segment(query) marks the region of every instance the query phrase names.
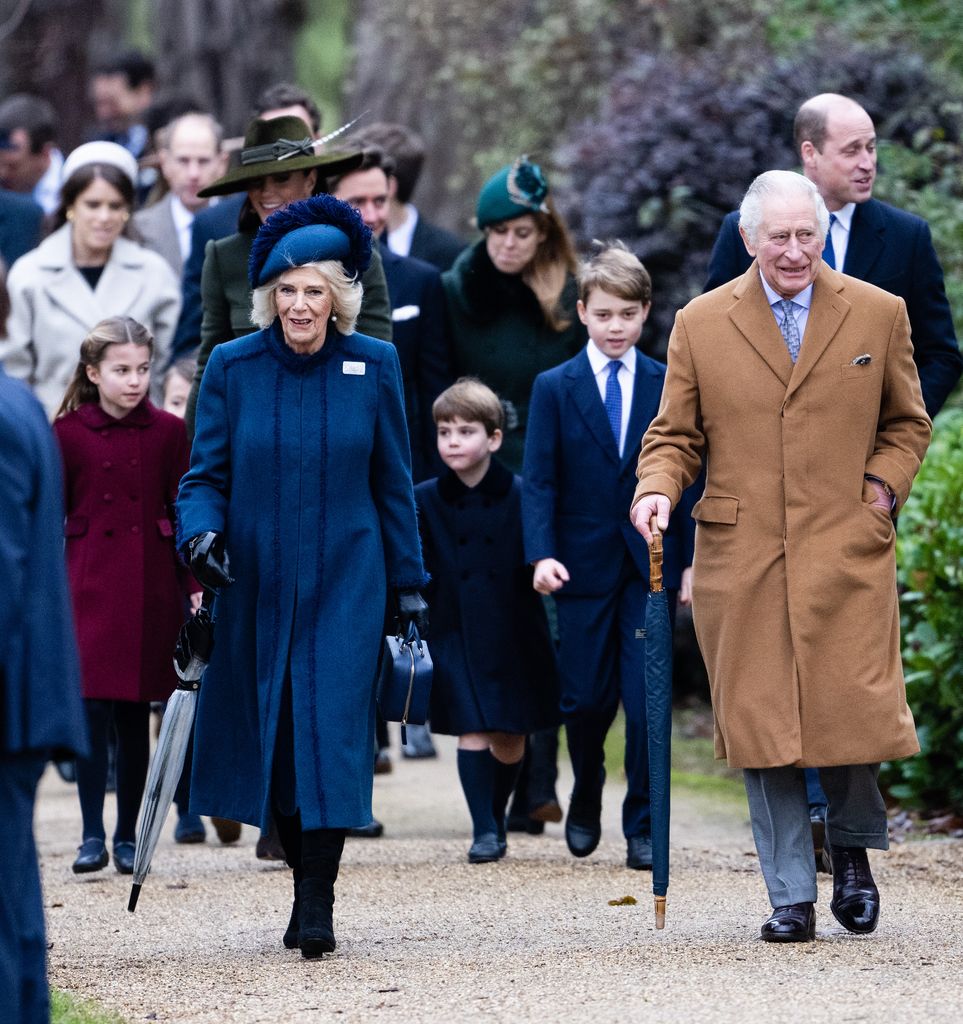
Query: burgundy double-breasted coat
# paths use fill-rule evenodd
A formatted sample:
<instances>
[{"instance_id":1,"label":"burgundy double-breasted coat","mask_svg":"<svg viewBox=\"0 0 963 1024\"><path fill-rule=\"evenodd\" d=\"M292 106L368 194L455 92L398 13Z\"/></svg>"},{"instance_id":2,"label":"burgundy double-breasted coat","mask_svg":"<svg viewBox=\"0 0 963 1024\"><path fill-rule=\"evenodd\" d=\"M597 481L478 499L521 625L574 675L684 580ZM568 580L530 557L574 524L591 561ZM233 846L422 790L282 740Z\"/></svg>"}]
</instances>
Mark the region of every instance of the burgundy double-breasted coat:
<instances>
[{"instance_id":1,"label":"burgundy double-breasted coat","mask_svg":"<svg viewBox=\"0 0 963 1024\"><path fill-rule=\"evenodd\" d=\"M65 550L81 660L83 697L155 702L168 698L177 682L171 657L185 610L185 595L199 588L177 557L174 541L173 505L181 477L189 466L189 448L183 421L158 409L146 399L121 420L110 416L95 403L85 403L53 424L63 457L65 489Z\"/></svg>"}]
</instances>

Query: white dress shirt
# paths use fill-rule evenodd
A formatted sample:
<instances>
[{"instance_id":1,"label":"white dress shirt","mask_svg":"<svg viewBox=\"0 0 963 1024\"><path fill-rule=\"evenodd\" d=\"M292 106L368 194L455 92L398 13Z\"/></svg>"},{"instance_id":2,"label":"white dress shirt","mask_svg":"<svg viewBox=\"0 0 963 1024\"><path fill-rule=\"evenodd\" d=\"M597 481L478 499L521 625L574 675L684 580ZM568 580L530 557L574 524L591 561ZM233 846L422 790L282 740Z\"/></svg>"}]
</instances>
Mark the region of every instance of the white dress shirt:
<instances>
[{"instance_id":1,"label":"white dress shirt","mask_svg":"<svg viewBox=\"0 0 963 1024\"><path fill-rule=\"evenodd\" d=\"M390 251L405 257L410 255L413 237L419 218L418 210L412 203L405 204L406 218L404 222L396 228L388 231L387 236L387 245Z\"/></svg>"},{"instance_id":2,"label":"white dress shirt","mask_svg":"<svg viewBox=\"0 0 963 1024\"><path fill-rule=\"evenodd\" d=\"M171 214L175 229L182 260L186 262L190 254L191 246L192 226L196 215L184 205L177 196L171 194L170 201Z\"/></svg>"},{"instance_id":3,"label":"white dress shirt","mask_svg":"<svg viewBox=\"0 0 963 1024\"><path fill-rule=\"evenodd\" d=\"M835 219L831 226L830 231L833 247L835 270L845 273L845 260L850 237L851 226L856 204L852 201L833 213Z\"/></svg>"},{"instance_id":4,"label":"white dress shirt","mask_svg":"<svg viewBox=\"0 0 963 1024\"><path fill-rule=\"evenodd\" d=\"M62 153L58 148L53 148L50 153L50 164L33 189L32 198L44 211L48 215L55 213L59 206L62 169L64 158Z\"/></svg>"},{"instance_id":5,"label":"white dress shirt","mask_svg":"<svg viewBox=\"0 0 963 1024\"><path fill-rule=\"evenodd\" d=\"M620 458L623 453L632 405L637 354L634 347L628 350L620 358L620 367L617 374L622 394L622 404L621 427L618 447ZM585 348L598 388L604 411L605 396L609 373L608 366L612 359L600 350L591 338Z\"/></svg>"}]
</instances>

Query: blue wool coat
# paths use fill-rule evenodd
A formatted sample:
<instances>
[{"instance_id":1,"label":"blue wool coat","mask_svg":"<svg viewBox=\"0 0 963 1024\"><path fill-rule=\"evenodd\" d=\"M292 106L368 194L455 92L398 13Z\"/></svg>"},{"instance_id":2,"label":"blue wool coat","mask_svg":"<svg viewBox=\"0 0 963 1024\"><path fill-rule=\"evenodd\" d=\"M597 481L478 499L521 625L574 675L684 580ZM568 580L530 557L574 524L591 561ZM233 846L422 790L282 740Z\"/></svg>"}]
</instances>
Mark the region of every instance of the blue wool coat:
<instances>
[{"instance_id":1,"label":"blue wool coat","mask_svg":"<svg viewBox=\"0 0 963 1024\"><path fill-rule=\"evenodd\" d=\"M272 771L282 692L290 685L297 801L304 829L353 827L370 822L374 739L374 683L383 634L387 587L419 587L426 581L418 538L398 355L392 345L358 334L343 336L330 330L321 351L302 357L286 347L277 320L272 328L214 347L201 385L191 468L182 481L177 506L179 547L204 530L223 531L235 581L216 601L215 649L200 689L191 795L192 810L264 826L270 815Z\"/></svg>"}]
</instances>

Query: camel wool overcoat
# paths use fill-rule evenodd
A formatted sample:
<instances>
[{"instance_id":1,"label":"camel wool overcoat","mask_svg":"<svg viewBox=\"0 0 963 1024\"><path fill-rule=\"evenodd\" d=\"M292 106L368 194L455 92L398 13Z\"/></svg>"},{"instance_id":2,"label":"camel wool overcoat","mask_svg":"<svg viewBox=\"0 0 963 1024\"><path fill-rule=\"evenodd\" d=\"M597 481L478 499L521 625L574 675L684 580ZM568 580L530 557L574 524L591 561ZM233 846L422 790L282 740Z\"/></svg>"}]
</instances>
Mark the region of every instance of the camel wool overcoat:
<instances>
[{"instance_id":1,"label":"camel wool overcoat","mask_svg":"<svg viewBox=\"0 0 963 1024\"><path fill-rule=\"evenodd\" d=\"M635 503L646 493L663 493L675 504L706 458L708 485L692 514L696 521L693 612L697 635L708 668L716 728L716 755L734 767L821 766L873 763L914 754L919 748L902 676L894 549L896 529L888 511L872 506L877 494L865 476L875 476L893 488L898 508L905 502L929 442L932 427L924 409L903 300L821 265L816 277L799 359L793 365L763 288L757 263L740 278L695 299L678 313L669 346L668 371L660 409L642 443Z\"/></svg>"}]
</instances>

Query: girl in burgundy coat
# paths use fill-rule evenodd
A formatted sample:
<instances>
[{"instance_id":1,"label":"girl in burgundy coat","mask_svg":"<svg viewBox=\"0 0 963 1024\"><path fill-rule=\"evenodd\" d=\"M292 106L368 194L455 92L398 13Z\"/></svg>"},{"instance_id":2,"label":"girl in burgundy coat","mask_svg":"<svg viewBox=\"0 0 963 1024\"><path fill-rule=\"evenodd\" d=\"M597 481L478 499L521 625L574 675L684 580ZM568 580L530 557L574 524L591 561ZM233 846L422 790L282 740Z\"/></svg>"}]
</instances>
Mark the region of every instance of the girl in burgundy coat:
<instances>
[{"instance_id":1,"label":"girl in burgundy coat","mask_svg":"<svg viewBox=\"0 0 963 1024\"><path fill-rule=\"evenodd\" d=\"M72 870L78 873L100 870L108 863L103 816L110 729L117 731L117 821L113 839L114 864L122 874L133 871L135 827L148 766L150 702L167 700L176 684L171 658L182 616L182 595L199 589L177 558L171 513L180 478L188 468L189 450L183 421L154 407L147 398L153 342L150 332L130 317L112 317L97 324L82 343L79 362L54 424L64 463L66 557L81 659L82 687L90 733L91 757L78 761L77 779L83 820L83 842Z\"/></svg>"}]
</instances>

